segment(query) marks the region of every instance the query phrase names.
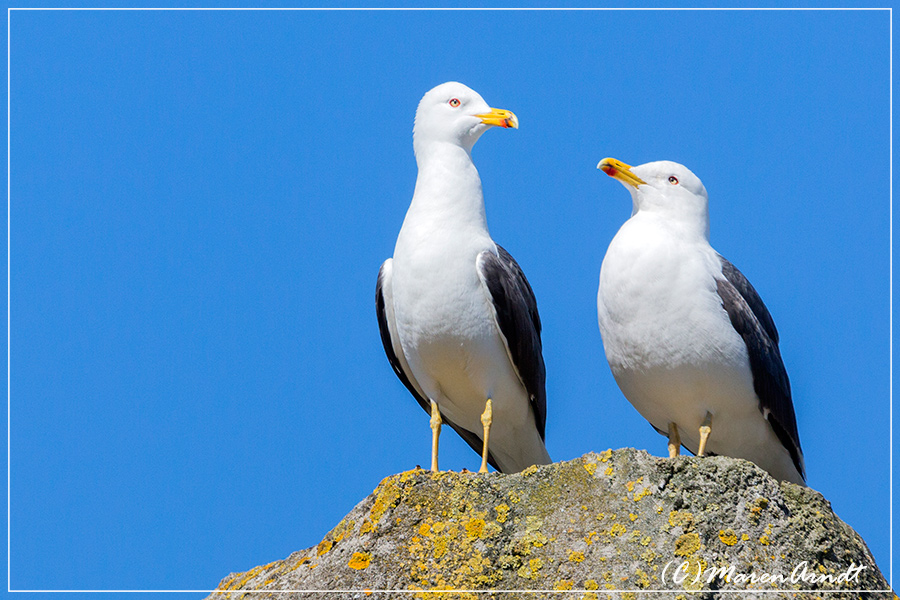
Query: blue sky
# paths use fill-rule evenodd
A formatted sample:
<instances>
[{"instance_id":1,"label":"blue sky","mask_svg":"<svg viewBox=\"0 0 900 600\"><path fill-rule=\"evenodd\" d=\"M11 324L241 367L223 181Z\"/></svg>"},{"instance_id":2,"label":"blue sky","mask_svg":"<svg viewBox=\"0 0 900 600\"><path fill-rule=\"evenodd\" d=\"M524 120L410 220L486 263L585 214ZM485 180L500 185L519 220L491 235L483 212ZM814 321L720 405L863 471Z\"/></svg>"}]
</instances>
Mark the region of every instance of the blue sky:
<instances>
[{"instance_id":1,"label":"blue sky","mask_svg":"<svg viewBox=\"0 0 900 600\"><path fill-rule=\"evenodd\" d=\"M390 256L417 176L410 135L417 100L434 85L457 79L519 117L520 130L489 130L475 147L492 235L517 258L534 288L543 322L548 399L547 447L555 461L628 445L664 455L665 443L620 394L605 362L596 321L596 285L605 248L632 208L627 192L594 167L606 155L634 164L667 158L691 167L710 191L711 243L751 279L777 321L811 484L866 541L886 575L889 567L890 237L890 31L887 11L233 12L13 11L10 22L10 584L13 589L213 589L221 578L313 545L384 477L429 462L429 420L395 377L382 351L374 310L374 283L380 263ZM449 430L442 438L442 468L478 468L477 455Z\"/></svg>"}]
</instances>

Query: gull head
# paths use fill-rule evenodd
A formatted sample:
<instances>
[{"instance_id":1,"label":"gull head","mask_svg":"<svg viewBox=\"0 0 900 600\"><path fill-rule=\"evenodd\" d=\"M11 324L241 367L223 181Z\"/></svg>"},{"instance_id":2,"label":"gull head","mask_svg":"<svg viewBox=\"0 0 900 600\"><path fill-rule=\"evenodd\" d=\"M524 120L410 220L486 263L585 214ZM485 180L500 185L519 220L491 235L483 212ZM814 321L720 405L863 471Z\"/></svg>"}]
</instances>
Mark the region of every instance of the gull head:
<instances>
[{"instance_id":1,"label":"gull head","mask_svg":"<svg viewBox=\"0 0 900 600\"><path fill-rule=\"evenodd\" d=\"M705 222L708 211L708 194L701 180L685 166L671 161L656 161L632 167L614 158L604 158L597 167L622 183L631 194L634 205L634 215L643 210L681 216L700 215Z\"/></svg>"},{"instance_id":2,"label":"gull head","mask_svg":"<svg viewBox=\"0 0 900 600\"><path fill-rule=\"evenodd\" d=\"M437 143L446 143L458 145L470 151L482 133L491 127L518 128L517 116L507 110L491 108L477 92L459 82L447 82L428 91L421 100L416 111L414 130L414 146L417 153L427 145Z\"/></svg>"}]
</instances>

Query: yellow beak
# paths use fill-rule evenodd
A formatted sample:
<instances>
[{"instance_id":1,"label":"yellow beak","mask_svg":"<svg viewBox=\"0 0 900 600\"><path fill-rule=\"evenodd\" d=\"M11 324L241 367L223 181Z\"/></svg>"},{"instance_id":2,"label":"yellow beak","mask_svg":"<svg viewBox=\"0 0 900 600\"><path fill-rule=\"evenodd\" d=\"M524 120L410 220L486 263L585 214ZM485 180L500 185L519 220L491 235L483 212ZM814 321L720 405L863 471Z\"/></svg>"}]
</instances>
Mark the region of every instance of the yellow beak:
<instances>
[{"instance_id":1,"label":"yellow beak","mask_svg":"<svg viewBox=\"0 0 900 600\"><path fill-rule=\"evenodd\" d=\"M496 108L491 108L491 112L483 114L476 114L475 116L481 119L483 123L490 125L499 126L506 128L518 128L518 121L516 115L510 111Z\"/></svg>"},{"instance_id":2,"label":"yellow beak","mask_svg":"<svg viewBox=\"0 0 900 600\"><path fill-rule=\"evenodd\" d=\"M632 167L614 158L604 158L597 166L597 168L603 170L607 175L635 188L646 183L631 171Z\"/></svg>"}]
</instances>

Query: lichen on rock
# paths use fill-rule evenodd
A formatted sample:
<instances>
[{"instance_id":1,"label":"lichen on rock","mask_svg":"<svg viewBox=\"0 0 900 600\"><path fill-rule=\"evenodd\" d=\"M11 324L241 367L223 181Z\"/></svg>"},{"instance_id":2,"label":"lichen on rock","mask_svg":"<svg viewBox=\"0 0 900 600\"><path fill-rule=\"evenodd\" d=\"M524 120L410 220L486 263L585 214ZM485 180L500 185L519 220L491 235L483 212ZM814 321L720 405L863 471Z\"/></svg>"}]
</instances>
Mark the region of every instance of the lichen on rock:
<instances>
[{"instance_id":1,"label":"lichen on rock","mask_svg":"<svg viewBox=\"0 0 900 600\"><path fill-rule=\"evenodd\" d=\"M327 596L302 590L346 590L339 598L562 598L640 598L646 590L669 590L652 598L714 598L717 590L742 590L741 599L766 598L828 599L893 598L886 582L861 538L833 513L827 501L812 489L776 481L748 461L723 457L662 459L634 449L621 449L530 469L520 474L434 473L418 469L388 477L316 545L275 562L224 578L210 600L246 598L319 599ZM760 581L761 575L788 577L802 564L806 580ZM833 581L853 565L864 567L850 583ZM504 594L473 593L488 590L505 590ZM714 577L730 569L733 578ZM755 573L757 581L740 580Z\"/></svg>"}]
</instances>

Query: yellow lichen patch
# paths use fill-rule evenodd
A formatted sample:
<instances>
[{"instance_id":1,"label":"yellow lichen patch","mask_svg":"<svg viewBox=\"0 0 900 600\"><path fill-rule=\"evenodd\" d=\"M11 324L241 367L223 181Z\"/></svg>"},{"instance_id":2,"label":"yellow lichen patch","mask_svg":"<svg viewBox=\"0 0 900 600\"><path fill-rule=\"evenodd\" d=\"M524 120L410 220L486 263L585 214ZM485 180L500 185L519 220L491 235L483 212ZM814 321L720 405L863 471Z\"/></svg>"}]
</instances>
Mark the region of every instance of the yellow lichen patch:
<instances>
[{"instance_id":1,"label":"yellow lichen patch","mask_svg":"<svg viewBox=\"0 0 900 600\"><path fill-rule=\"evenodd\" d=\"M434 558L439 559L443 557L446 553L449 545L449 540L447 536L436 536L433 541L433 554Z\"/></svg>"},{"instance_id":2,"label":"yellow lichen patch","mask_svg":"<svg viewBox=\"0 0 900 600\"><path fill-rule=\"evenodd\" d=\"M580 551L572 551L571 549L568 553L568 560L573 562L580 563L584 561L585 559L584 553Z\"/></svg>"},{"instance_id":3,"label":"yellow lichen patch","mask_svg":"<svg viewBox=\"0 0 900 600\"><path fill-rule=\"evenodd\" d=\"M639 567L635 572L636 583L640 588L645 589L650 588L651 582L649 575L641 569Z\"/></svg>"},{"instance_id":4,"label":"yellow lichen patch","mask_svg":"<svg viewBox=\"0 0 900 600\"><path fill-rule=\"evenodd\" d=\"M522 557L512 554L504 554L499 557L499 564L502 569L513 570L517 570L522 564Z\"/></svg>"},{"instance_id":5,"label":"yellow lichen patch","mask_svg":"<svg viewBox=\"0 0 900 600\"><path fill-rule=\"evenodd\" d=\"M528 579L534 579L538 571L543 567L543 561L539 558L529 559L529 563L518 569L517 574L521 577Z\"/></svg>"},{"instance_id":6,"label":"yellow lichen patch","mask_svg":"<svg viewBox=\"0 0 900 600\"><path fill-rule=\"evenodd\" d=\"M748 541L750 538L748 534L744 533L741 536L741 540L744 541Z\"/></svg>"},{"instance_id":7,"label":"yellow lichen patch","mask_svg":"<svg viewBox=\"0 0 900 600\"><path fill-rule=\"evenodd\" d=\"M525 555L530 554L532 547L541 547L550 541L546 536L535 528L530 528L516 541L515 550L518 554Z\"/></svg>"},{"instance_id":8,"label":"yellow lichen patch","mask_svg":"<svg viewBox=\"0 0 900 600\"><path fill-rule=\"evenodd\" d=\"M298 560L288 571L289 572L296 570L298 568L302 565L310 561L311 557L308 556L304 556L304 557Z\"/></svg>"},{"instance_id":9,"label":"yellow lichen patch","mask_svg":"<svg viewBox=\"0 0 900 600\"><path fill-rule=\"evenodd\" d=\"M537 465L531 465L525 469L520 472L520 475L524 476L528 476L532 475L537 472L538 468Z\"/></svg>"},{"instance_id":10,"label":"yellow lichen patch","mask_svg":"<svg viewBox=\"0 0 900 600\"><path fill-rule=\"evenodd\" d=\"M513 491L509 491L508 495L510 502L514 503L519 503L521 499L521 498L517 492Z\"/></svg>"},{"instance_id":11,"label":"yellow lichen patch","mask_svg":"<svg viewBox=\"0 0 900 600\"><path fill-rule=\"evenodd\" d=\"M629 518L633 523L638 517L638 515L631 513L629 513Z\"/></svg>"},{"instance_id":12,"label":"yellow lichen patch","mask_svg":"<svg viewBox=\"0 0 900 600\"><path fill-rule=\"evenodd\" d=\"M364 519L362 524L361 524L359 533L364 534L369 533L375 531L375 527L371 521L367 519Z\"/></svg>"},{"instance_id":13,"label":"yellow lichen patch","mask_svg":"<svg viewBox=\"0 0 900 600\"><path fill-rule=\"evenodd\" d=\"M733 529L729 528L725 530L720 530L718 534L720 541L724 544L728 546L733 546L738 542L738 538Z\"/></svg>"},{"instance_id":14,"label":"yellow lichen patch","mask_svg":"<svg viewBox=\"0 0 900 600\"><path fill-rule=\"evenodd\" d=\"M691 530L693 526L693 514L687 511L674 510L669 513L668 520L670 527L680 526L686 532Z\"/></svg>"},{"instance_id":15,"label":"yellow lichen patch","mask_svg":"<svg viewBox=\"0 0 900 600\"><path fill-rule=\"evenodd\" d=\"M485 526L483 536L485 538L491 538L501 533L503 529L501 526L494 522L488 522Z\"/></svg>"},{"instance_id":16,"label":"yellow lichen patch","mask_svg":"<svg viewBox=\"0 0 900 600\"><path fill-rule=\"evenodd\" d=\"M483 519L478 518L476 519L472 519L466 522L465 527L466 533L469 539L484 538L485 522Z\"/></svg>"},{"instance_id":17,"label":"yellow lichen patch","mask_svg":"<svg viewBox=\"0 0 900 600\"><path fill-rule=\"evenodd\" d=\"M586 461L582 464L585 469L589 474L589 475L593 476L595 472L597 467L597 462L592 462Z\"/></svg>"},{"instance_id":18,"label":"yellow lichen patch","mask_svg":"<svg viewBox=\"0 0 900 600\"><path fill-rule=\"evenodd\" d=\"M225 590L229 589L234 579L234 577L230 577L225 579L217 586L216 590Z\"/></svg>"},{"instance_id":19,"label":"yellow lichen patch","mask_svg":"<svg viewBox=\"0 0 900 600\"><path fill-rule=\"evenodd\" d=\"M609 533L611 537L617 537L623 535L627 530L625 526L619 523L614 523L611 527Z\"/></svg>"},{"instance_id":20,"label":"yellow lichen patch","mask_svg":"<svg viewBox=\"0 0 900 600\"><path fill-rule=\"evenodd\" d=\"M495 507L497 515L496 521L500 523L506 522L509 512L510 508L507 504L503 503Z\"/></svg>"},{"instance_id":21,"label":"yellow lichen patch","mask_svg":"<svg viewBox=\"0 0 900 600\"><path fill-rule=\"evenodd\" d=\"M370 518L373 524L377 524L387 510L393 506L399 499L400 495L400 490L393 477L388 477L379 486L377 495L370 512Z\"/></svg>"},{"instance_id":22,"label":"yellow lichen patch","mask_svg":"<svg viewBox=\"0 0 900 600\"><path fill-rule=\"evenodd\" d=\"M464 480L447 496L442 495L438 500L439 505L446 508L447 519L435 521L430 516L426 522L427 526L418 525L411 540L407 544L407 554L401 556L397 566L407 573L416 589L435 590L460 590L490 587L502 577L502 571L492 567L491 561L484 557L477 540L494 536L503 530L495 521L485 521L486 513L476 510L472 501L475 495L470 483ZM520 557L517 564L505 568L512 569L518 568L522 563ZM460 598L460 594L453 594L453 598Z\"/></svg>"},{"instance_id":23,"label":"yellow lichen patch","mask_svg":"<svg viewBox=\"0 0 900 600\"><path fill-rule=\"evenodd\" d=\"M701 558L691 557L686 562L688 563L684 569L688 574L684 579L681 586L686 590L693 592L699 591L704 586L704 580L702 575L706 570L707 562Z\"/></svg>"},{"instance_id":24,"label":"yellow lichen patch","mask_svg":"<svg viewBox=\"0 0 900 600\"><path fill-rule=\"evenodd\" d=\"M580 600L599 600L598 595L594 592L586 592L586 593L582 595Z\"/></svg>"},{"instance_id":25,"label":"yellow lichen patch","mask_svg":"<svg viewBox=\"0 0 900 600\"><path fill-rule=\"evenodd\" d=\"M675 554L679 556L690 556L699 550L701 546L699 535L695 533L688 533L680 536L675 542Z\"/></svg>"},{"instance_id":26,"label":"yellow lichen patch","mask_svg":"<svg viewBox=\"0 0 900 600\"><path fill-rule=\"evenodd\" d=\"M317 555L321 556L325 554L330 551L333 545L332 541L327 539L323 539L317 546Z\"/></svg>"},{"instance_id":27,"label":"yellow lichen patch","mask_svg":"<svg viewBox=\"0 0 900 600\"><path fill-rule=\"evenodd\" d=\"M425 472L425 469L418 466L416 468L400 473L400 481L404 482L408 481L416 476Z\"/></svg>"},{"instance_id":28,"label":"yellow lichen patch","mask_svg":"<svg viewBox=\"0 0 900 600\"><path fill-rule=\"evenodd\" d=\"M605 469L604 474L607 476L612 476L614 472L614 469L610 466Z\"/></svg>"},{"instance_id":29,"label":"yellow lichen patch","mask_svg":"<svg viewBox=\"0 0 900 600\"><path fill-rule=\"evenodd\" d=\"M643 546L647 546L651 543L652 539L650 535L646 536L640 540L640 544Z\"/></svg>"},{"instance_id":30,"label":"yellow lichen patch","mask_svg":"<svg viewBox=\"0 0 900 600\"><path fill-rule=\"evenodd\" d=\"M651 564L653 561L660 556L655 552L651 549L647 548L644 552L642 552L640 556L646 563L650 564L655 571L657 566Z\"/></svg>"},{"instance_id":31,"label":"yellow lichen patch","mask_svg":"<svg viewBox=\"0 0 900 600\"><path fill-rule=\"evenodd\" d=\"M762 512L769 504L769 500L763 497L759 497L754 500L751 506L749 516L752 521L758 522Z\"/></svg>"},{"instance_id":32,"label":"yellow lichen patch","mask_svg":"<svg viewBox=\"0 0 900 600\"><path fill-rule=\"evenodd\" d=\"M345 519L338 524L332 532L334 536L334 543L338 543L348 535L353 532L355 525L355 521Z\"/></svg>"},{"instance_id":33,"label":"yellow lichen patch","mask_svg":"<svg viewBox=\"0 0 900 600\"><path fill-rule=\"evenodd\" d=\"M626 484L626 488L629 492L633 492L636 484L642 482L643 478L643 475L636 480L634 481L628 481Z\"/></svg>"},{"instance_id":34,"label":"yellow lichen patch","mask_svg":"<svg viewBox=\"0 0 900 600\"><path fill-rule=\"evenodd\" d=\"M584 581L584 589L589 590L595 590L599 589L599 587L597 581L592 579L591 579Z\"/></svg>"},{"instance_id":35,"label":"yellow lichen patch","mask_svg":"<svg viewBox=\"0 0 900 600\"><path fill-rule=\"evenodd\" d=\"M763 535L758 540L760 544L768 546L770 543L769 537L767 535Z\"/></svg>"},{"instance_id":36,"label":"yellow lichen patch","mask_svg":"<svg viewBox=\"0 0 900 600\"><path fill-rule=\"evenodd\" d=\"M612 452L612 449L607 449L599 454L601 462L607 462L611 456Z\"/></svg>"},{"instance_id":37,"label":"yellow lichen patch","mask_svg":"<svg viewBox=\"0 0 900 600\"><path fill-rule=\"evenodd\" d=\"M635 502L638 502L644 498L652 493L650 486L645 486L642 490L635 494L633 498Z\"/></svg>"},{"instance_id":38,"label":"yellow lichen patch","mask_svg":"<svg viewBox=\"0 0 900 600\"><path fill-rule=\"evenodd\" d=\"M556 590L572 590L574 585L574 580L561 580L556 582L553 589Z\"/></svg>"},{"instance_id":39,"label":"yellow lichen patch","mask_svg":"<svg viewBox=\"0 0 900 600\"><path fill-rule=\"evenodd\" d=\"M588 534L584 539L588 545L592 544L594 540L594 538L598 536L598 535L597 531L592 531L588 533Z\"/></svg>"},{"instance_id":40,"label":"yellow lichen patch","mask_svg":"<svg viewBox=\"0 0 900 600\"><path fill-rule=\"evenodd\" d=\"M360 552L354 552L348 564L349 567L358 570L366 569L370 565L371 557L370 553Z\"/></svg>"},{"instance_id":41,"label":"yellow lichen patch","mask_svg":"<svg viewBox=\"0 0 900 600\"><path fill-rule=\"evenodd\" d=\"M258 566L244 573L235 575L233 579L229 580L225 588L234 590L242 588L246 583L261 573L266 568L262 566Z\"/></svg>"}]
</instances>

